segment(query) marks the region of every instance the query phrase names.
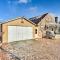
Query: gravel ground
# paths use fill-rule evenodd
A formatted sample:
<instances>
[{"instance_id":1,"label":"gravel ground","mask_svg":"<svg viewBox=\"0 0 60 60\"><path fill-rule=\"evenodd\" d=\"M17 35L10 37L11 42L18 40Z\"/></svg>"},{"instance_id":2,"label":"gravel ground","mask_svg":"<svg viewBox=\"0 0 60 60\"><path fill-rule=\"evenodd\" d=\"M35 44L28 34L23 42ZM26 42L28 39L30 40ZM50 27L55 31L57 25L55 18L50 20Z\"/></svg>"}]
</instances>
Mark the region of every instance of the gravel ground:
<instances>
[{"instance_id":1,"label":"gravel ground","mask_svg":"<svg viewBox=\"0 0 60 60\"><path fill-rule=\"evenodd\" d=\"M60 39L55 40L47 39L39 39L35 40L31 40L23 41L14 42L6 44L3 44L2 47L6 50L10 52L22 60L60 60Z\"/></svg>"}]
</instances>

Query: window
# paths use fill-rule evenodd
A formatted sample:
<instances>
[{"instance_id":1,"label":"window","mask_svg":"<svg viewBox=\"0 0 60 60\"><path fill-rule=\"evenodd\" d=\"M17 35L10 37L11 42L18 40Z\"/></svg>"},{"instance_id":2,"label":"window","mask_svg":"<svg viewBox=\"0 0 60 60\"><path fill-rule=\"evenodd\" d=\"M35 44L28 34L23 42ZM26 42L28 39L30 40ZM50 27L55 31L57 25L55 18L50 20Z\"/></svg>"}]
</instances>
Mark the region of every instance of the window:
<instances>
[{"instance_id":1,"label":"window","mask_svg":"<svg viewBox=\"0 0 60 60\"><path fill-rule=\"evenodd\" d=\"M37 34L37 29L35 29L35 34Z\"/></svg>"},{"instance_id":2,"label":"window","mask_svg":"<svg viewBox=\"0 0 60 60\"><path fill-rule=\"evenodd\" d=\"M47 30L49 28L45 25L44 29Z\"/></svg>"},{"instance_id":3,"label":"window","mask_svg":"<svg viewBox=\"0 0 60 60\"><path fill-rule=\"evenodd\" d=\"M52 30L53 32L53 27Z\"/></svg>"}]
</instances>

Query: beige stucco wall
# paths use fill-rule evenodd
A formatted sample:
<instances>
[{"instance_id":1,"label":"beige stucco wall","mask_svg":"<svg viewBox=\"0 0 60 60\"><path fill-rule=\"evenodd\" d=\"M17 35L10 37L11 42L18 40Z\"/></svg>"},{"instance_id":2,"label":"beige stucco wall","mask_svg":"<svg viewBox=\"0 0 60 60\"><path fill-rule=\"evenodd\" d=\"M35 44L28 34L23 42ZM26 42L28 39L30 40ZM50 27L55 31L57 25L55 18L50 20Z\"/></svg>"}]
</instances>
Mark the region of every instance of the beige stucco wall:
<instances>
[{"instance_id":1,"label":"beige stucco wall","mask_svg":"<svg viewBox=\"0 0 60 60\"><path fill-rule=\"evenodd\" d=\"M43 37L43 35L45 32L44 28L46 24L48 27L49 23L55 23L55 17L50 15L51 14L47 14L38 24L38 31L39 29L38 33L42 35L40 36ZM43 33L40 33L41 32Z\"/></svg>"},{"instance_id":2,"label":"beige stucco wall","mask_svg":"<svg viewBox=\"0 0 60 60\"><path fill-rule=\"evenodd\" d=\"M8 26L27 26L25 27L31 26L33 30L33 40L35 37L35 25L33 25L33 24L29 22L24 19L23 20L24 23L21 23L22 19L20 19L6 23L2 24L2 34L3 32L2 37L2 41L3 43L7 43L8 41Z\"/></svg>"},{"instance_id":3,"label":"beige stucco wall","mask_svg":"<svg viewBox=\"0 0 60 60\"><path fill-rule=\"evenodd\" d=\"M44 26L46 25L44 24L49 25L49 23L55 23L55 17L48 14L38 23L38 25L43 26Z\"/></svg>"},{"instance_id":4,"label":"beige stucco wall","mask_svg":"<svg viewBox=\"0 0 60 60\"><path fill-rule=\"evenodd\" d=\"M42 32L39 28L39 26L36 26L35 29L37 29L37 34L35 34L35 38L38 39L42 38Z\"/></svg>"}]
</instances>

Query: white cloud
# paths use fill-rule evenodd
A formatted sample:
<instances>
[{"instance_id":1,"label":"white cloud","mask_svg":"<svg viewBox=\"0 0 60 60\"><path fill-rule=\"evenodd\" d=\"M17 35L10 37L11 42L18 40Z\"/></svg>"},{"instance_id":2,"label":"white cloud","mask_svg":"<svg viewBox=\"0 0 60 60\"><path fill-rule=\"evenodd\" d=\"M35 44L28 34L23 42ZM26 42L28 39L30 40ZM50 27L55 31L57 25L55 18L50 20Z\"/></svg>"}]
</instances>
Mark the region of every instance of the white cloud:
<instances>
[{"instance_id":1,"label":"white cloud","mask_svg":"<svg viewBox=\"0 0 60 60\"><path fill-rule=\"evenodd\" d=\"M31 7L28 9L32 12L36 12L37 11L37 7Z\"/></svg>"},{"instance_id":2,"label":"white cloud","mask_svg":"<svg viewBox=\"0 0 60 60\"><path fill-rule=\"evenodd\" d=\"M20 3L24 3L25 4L29 2L31 2L31 0L19 0L18 2Z\"/></svg>"}]
</instances>

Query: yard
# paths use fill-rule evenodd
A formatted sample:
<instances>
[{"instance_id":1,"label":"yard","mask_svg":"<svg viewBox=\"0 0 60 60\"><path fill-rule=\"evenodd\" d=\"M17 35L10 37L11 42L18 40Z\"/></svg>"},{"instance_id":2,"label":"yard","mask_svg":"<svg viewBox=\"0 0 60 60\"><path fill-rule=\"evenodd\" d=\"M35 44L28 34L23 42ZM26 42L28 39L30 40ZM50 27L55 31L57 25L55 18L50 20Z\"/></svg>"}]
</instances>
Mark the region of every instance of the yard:
<instances>
[{"instance_id":1,"label":"yard","mask_svg":"<svg viewBox=\"0 0 60 60\"><path fill-rule=\"evenodd\" d=\"M18 42L12 42L12 43L4 44L2 46L7 51L18 57L18 58L22 60L60 60L60 39L57 39L57 40L45 39L43 38L43 39L37 39L37 40L26 40L26 41L18 41ZM6 55L9 57L10 57L9 54L7 54L7 52L6 53L5 52L2 52L3 53L3 55L5 55L5 56L2 56L3 58L5 58ZM5 60L8 60L8 59L5 59ZM18 59L15 59L15 60L18 60ZM1 55L1 54L0 54ZM7 58L7 57L6 57ZM4 59L3 59L4 60ZM11 59L12 60L12 59Z\"/></svg>"}]
</instances>

